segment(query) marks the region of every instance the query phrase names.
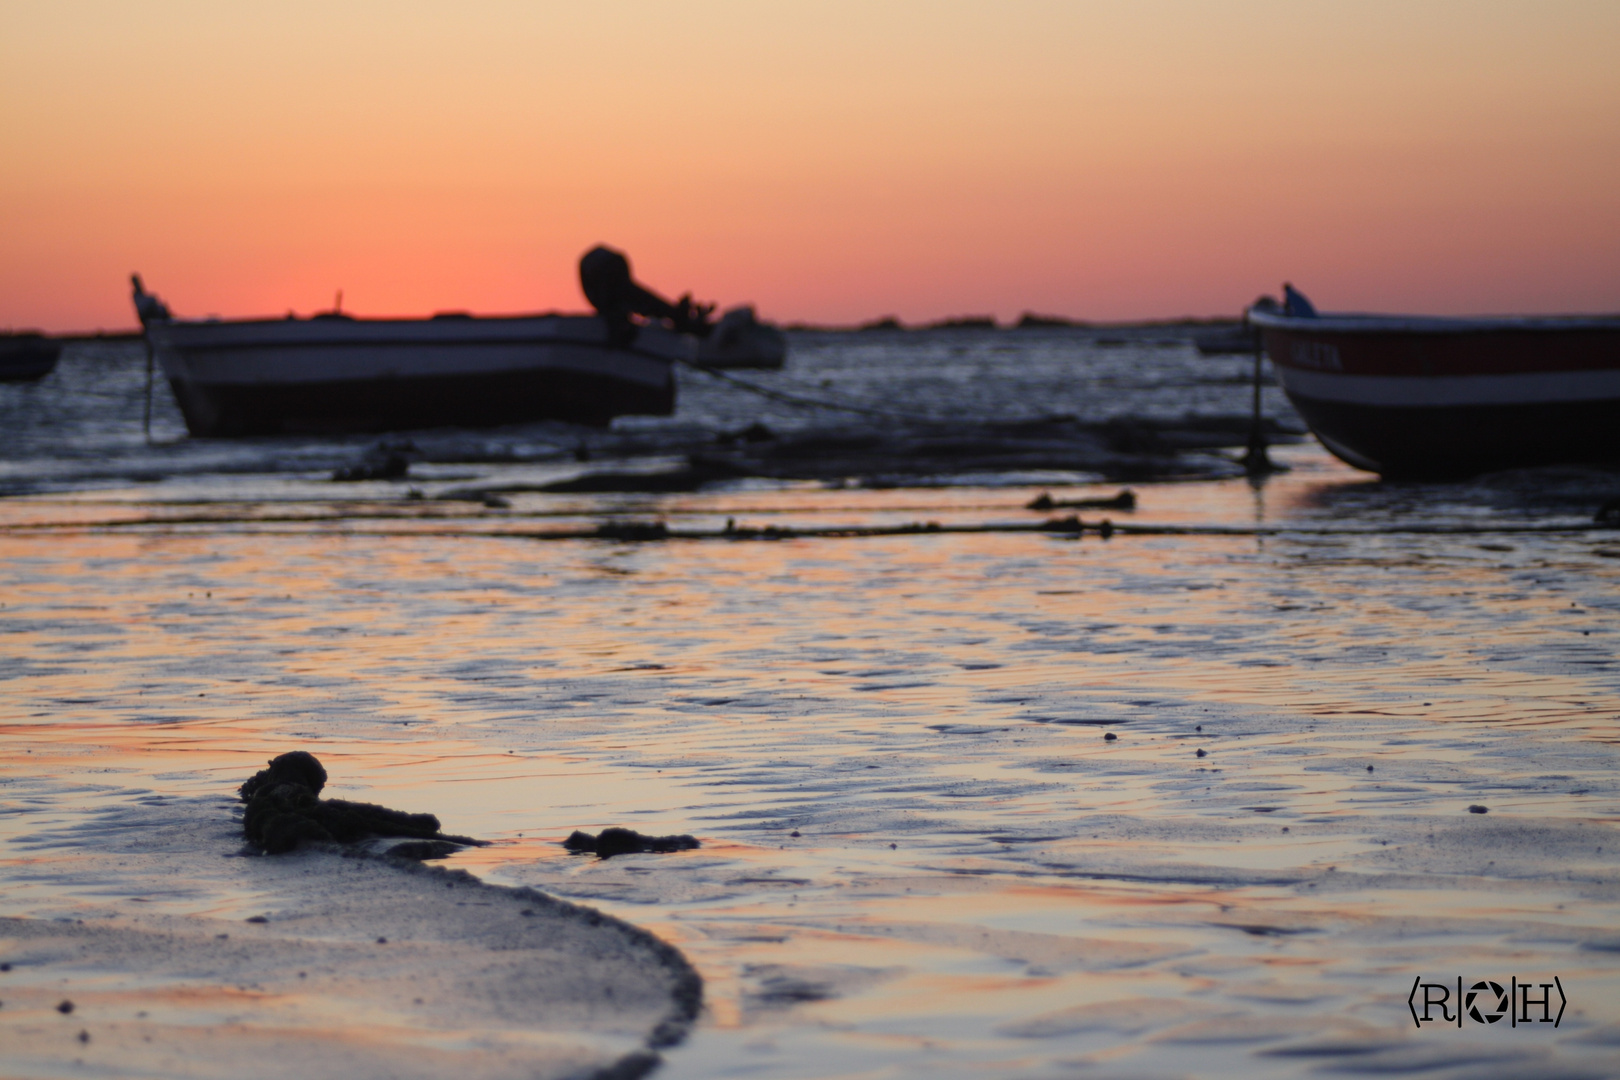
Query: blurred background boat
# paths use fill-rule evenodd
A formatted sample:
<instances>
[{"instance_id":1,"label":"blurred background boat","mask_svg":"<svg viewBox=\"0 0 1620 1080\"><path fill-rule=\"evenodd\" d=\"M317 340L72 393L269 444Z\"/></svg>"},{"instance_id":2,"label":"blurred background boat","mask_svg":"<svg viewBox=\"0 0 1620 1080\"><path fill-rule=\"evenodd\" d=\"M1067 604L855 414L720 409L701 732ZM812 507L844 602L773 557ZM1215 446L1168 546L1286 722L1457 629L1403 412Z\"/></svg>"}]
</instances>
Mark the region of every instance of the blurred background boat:
<instances>
[{"instance_id":1,"label":"blurred background boat","mask_svg":"<svg viewBox=\"0 0 1620 1080\"><path fill-rule=\"evenodd\" d=\"M35 332L0 334L0 382L21 382L38 380L51 372L56 365L63 343Z\"/></svg>"},{"instance_id":2,"label":"blurred background boat","mask_svg":"<svg viewBox=\"0 0 1620 1080\"><path fill-rule=\"evenodd\" d=\"M1287 305L1262 300L1246 316L1261 333L1279 382L1293 406L1325 447L1350 465L1397 478L1458 478L1493 470L1572 462L1620 460L1620 317L1450 318L1317 313L1306 299L1290 288Z\"/></svg>"},{"instance_id":3,"label":"blurred background boat","mask_svg":"<svg viewBox=\"0 0 1620 1080\"><path fill-rule=\"evenodd\" d=\"M700 341L696 361L702 367L719 369L744 368L777 370L783 367L787 354L787 336L777 327L759 321L752 306L742 306L726 311L707 337Z\"/></svg>"},{"instance_id":4,"label":"blurred background boat","mask_svg":"<svg viewBox=\"0 0 1620 1080\"><path fill-rule=\"evenodd\" d=\"M1256 344L1253 330L1242 322L1209 330L1194 335L1194 344L1200 355L1208 356L1231 355L1249 355L1255 352Z\"/></svg>"}]
</instances>

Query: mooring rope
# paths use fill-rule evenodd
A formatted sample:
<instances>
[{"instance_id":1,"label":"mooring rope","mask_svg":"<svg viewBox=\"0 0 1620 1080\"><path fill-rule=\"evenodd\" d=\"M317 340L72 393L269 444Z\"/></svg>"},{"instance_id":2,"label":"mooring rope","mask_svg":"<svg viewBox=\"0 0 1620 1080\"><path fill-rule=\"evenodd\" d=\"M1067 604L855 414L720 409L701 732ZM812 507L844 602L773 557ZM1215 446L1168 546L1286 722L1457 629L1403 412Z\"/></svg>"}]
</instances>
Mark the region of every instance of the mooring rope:
<instances>
[{"instance_id":1,"label":"mooring rope","mask_svg":"<svg viewBox=\"0 0 1620 1080\"><path fill-rule=\"evenodd\" d=\"M928 423L944 423L947 418L879 409L855 404L792 394L771 389L697 362L681 359L678 363L752 393L789 406L839 411L881 419Z\"/></svg>"}]
</instances>

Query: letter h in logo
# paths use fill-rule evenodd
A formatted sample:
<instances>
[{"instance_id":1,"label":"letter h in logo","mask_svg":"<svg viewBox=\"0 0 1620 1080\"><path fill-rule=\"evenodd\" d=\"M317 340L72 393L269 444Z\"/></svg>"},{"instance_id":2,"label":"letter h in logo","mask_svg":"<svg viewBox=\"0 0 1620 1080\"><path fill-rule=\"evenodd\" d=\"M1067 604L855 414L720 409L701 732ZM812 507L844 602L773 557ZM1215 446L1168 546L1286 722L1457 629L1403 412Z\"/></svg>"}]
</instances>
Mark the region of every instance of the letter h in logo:
<instances>
[{"instance_id":1,"label":"letter h in logo","mask_svg":"<svg viewBox=\"0 0 1620 1080\"><path fill-rule=\"evenodd\" d=\"M1559 1026L1567 1001L1558 977L1554 976L1553 982L1539 984L1519 983L1513 978L1513 1000L1517 1006L1513 1011L1512 1025L1516 1027L1520 1023L1551 1023L1555 1028ZM1559 1007L1556 1017L1552 1016L1550 1007L1552 994L1556 988L1559 999ZM1543 1015L1539 1018L1532 1018L1530 1011L1532 1005L1539 1006ZM1543 993L1538 997L1531 997L1531 990L1538 984Z\"/></svg>"}]
</instances>

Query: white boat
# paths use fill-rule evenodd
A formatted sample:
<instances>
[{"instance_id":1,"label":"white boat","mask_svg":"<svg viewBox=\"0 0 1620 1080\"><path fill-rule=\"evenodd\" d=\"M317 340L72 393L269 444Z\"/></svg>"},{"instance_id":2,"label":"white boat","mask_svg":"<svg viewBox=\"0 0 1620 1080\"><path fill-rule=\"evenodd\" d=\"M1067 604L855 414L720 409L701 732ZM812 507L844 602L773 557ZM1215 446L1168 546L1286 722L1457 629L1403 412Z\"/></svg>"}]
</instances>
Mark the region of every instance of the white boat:
<instances>
[{"instance_id":1,"label":"white boat","mask_svg":"<svg viewBox=\"0 0 1620 1080\"><path fill-rule=\"evenodd\" d=\"M373 432L439 426L490 426L540 420L557 420L601 426L624 414L670 415L675 405L674 364L694 359L695 342L657 325L640 326L628 346L610 343L604 322L594 314L477 317L456 313L421 319L361 319L339 314L259 320L179 320L135 279L136 301L152 349L193 436L238 436L295 433Z\"/></svg>"},{"instance_id":2,"label":"white boat","mask_svg":"<svg viewBox=\"0 0 1620 1080\"><path fill-rule=\"evenodd\" d=\"M760 322L751 306L742 306L726 311L698 346L697 363L702 367L719 369L724 368L781 369L785 363L787 352L786 336L780 329L768 323Z\"/></svg>"}]
</instances>

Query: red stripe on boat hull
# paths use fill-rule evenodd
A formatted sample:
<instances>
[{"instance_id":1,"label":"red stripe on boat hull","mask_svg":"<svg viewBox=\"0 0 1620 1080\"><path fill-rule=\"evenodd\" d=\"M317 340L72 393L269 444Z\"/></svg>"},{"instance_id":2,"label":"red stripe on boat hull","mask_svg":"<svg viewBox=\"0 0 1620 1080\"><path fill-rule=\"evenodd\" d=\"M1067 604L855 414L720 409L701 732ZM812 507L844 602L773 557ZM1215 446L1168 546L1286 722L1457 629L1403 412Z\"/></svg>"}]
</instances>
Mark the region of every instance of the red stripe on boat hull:
<instances>
[{"instance_id":1,"label":"red stripe on boat hull","mask_svg":"<svg viewBox=\"0 0 1620 1080\"><path fill-rule=\"evenodd\" d=\"M1492 330L1446 332L1356 331L1276 329L1266 326L1264 333L1267 354L1278 364L1308 370L1331 371L1347 374L1407 376L1460 376L1602 370L1620 368L1620 328L1529 329L1517 327Z\"/></svg>"}]
</instances>

